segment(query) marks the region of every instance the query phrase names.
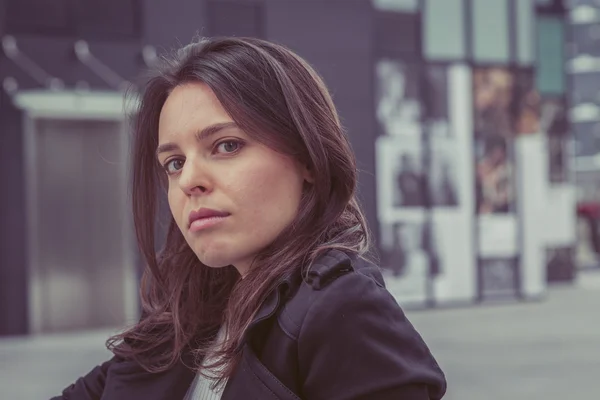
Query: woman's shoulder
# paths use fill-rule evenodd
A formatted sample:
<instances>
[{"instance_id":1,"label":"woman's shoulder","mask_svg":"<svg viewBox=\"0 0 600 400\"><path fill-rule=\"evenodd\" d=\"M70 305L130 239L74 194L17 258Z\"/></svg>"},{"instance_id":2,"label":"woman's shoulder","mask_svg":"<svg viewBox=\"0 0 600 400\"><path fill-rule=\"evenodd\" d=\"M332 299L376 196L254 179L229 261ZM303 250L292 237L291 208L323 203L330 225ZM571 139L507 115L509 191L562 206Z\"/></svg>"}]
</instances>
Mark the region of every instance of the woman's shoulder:
<instances>
[{"instance_id":1,"label":"woman's shoulder","mask_svg":"<svg viewBox=\"0 0 600 400\"><path fill-rule=\"evenodd\" d=\"M288 298L281 312L280 323L288 333L295 332L293 336L297 336L301 327L308 322L315 322L311 319L315 312L323 314L337 314L360 307L370 306L380 306L383 302L400 311L400 308L386 288L380 268L377 264L358 255L345 253L339 250L330 250L321 256L311 265L303 278ZM353 315L344 315L345 318L353 318Z\"/></svg>"},{"instance_id":2,"label":"woman's shoulder","mask_svg":"<svg viewBox=\"0 0 600 400\"><path fill-rule=\"evenodd\" d=\"M356 254L347 253L340 250L332 249L322 255L309 267L305 283L314 290L319 291L326 291L334 283L340 280L341 277L347 277L343 281L346 285L349 280L371 281L381 288L385 288L385 284L381 272L380 268L375 262Z\"/></svg>"},{"instance_id":3,"label":"woman's shoulder","mask_svg":"<svg viewBox=\"0 0 600 400\"><path fill-rule=\"evenodd\" d=\"M377 265L362 258L331 250L311 266L308 279L303 280L298 289L288 300L279 317L279 325L286 334L296 341L298 352L298 363L301 375L306 378L305 391L319 393L328 385L321 378L311 378L318 375L332 382L343 382L347 387L354 386L347 398L368 389L362 383L378 381L380 387L392 388L389 396L368 398L425 398L438 399L442 397L446 386L444 375L425 342L407 318L395 299L386 289L380 269ZM362 382L349 383L346 375L363 377ZM411 389L421 394L413 396Z\"/></svg>"}]
</instances>

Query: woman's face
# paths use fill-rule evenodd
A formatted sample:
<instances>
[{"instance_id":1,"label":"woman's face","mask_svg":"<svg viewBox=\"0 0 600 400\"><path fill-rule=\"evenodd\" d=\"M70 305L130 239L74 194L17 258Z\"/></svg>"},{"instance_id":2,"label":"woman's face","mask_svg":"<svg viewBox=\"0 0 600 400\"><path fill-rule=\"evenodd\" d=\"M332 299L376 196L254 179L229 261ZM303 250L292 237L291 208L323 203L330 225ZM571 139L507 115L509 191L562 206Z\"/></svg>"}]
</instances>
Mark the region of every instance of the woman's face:
<instances>
[{"instance_id":1,"label":"woman's face","mask_svg":"<svg viewBox=\"0 0 600 400\"><path fill-rule=\"evenodd\" d=\"M252 139L236 125L208 86L200 83L190 83L176 87L166 100L160 115L157 157L168 177L168 202L174 219L190 247L202 263L211 267L235 266L243 276L255 255L275 240L282 230L290 224L297 214L301 198L304 182L312 180L306 169L290 157L280 154Z\"/></svg>"}]
</instances>

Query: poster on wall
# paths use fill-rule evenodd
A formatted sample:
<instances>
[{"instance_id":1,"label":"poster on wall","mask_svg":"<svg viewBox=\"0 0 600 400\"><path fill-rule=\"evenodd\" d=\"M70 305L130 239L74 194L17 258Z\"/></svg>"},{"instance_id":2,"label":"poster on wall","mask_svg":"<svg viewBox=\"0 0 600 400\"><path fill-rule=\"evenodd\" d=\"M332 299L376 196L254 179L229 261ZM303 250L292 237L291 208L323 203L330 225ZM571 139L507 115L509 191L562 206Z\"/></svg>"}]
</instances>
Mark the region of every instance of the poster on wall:
<instances>
[{"instance_id":1,"label":"poster on wall","mask_svg":"<svg viewBox=\"0 0 600 400\"><path fill-rule=\"evenodd\" d=\"M475 139L475 148L474 152L476 160L475 171L475 195L477 215L514 213L516 211L515 192L515 181L511 150L508 146L507 140L503 138L497 137L486 140Z\"/></svg>"},{"instance_id":2,"label":"poster on wall","mask_svg":"<svg viewBox=\"0 0 600 400\"><path fill-rule=\"evenodd\" d=\"M521 110L519 104L525 102L530 84L527 80L508 68L498 67L483 67L473 69L473 99L475 199L477 220L476 229L479 283L479 295L482 300L498 297L515 296L518 292L517 284L518 268L517 258L519 254L514 141L518 131L522 134L536 124L536 117Z\"/></svg>"},{"instance_id":3,"label":"poster on wall","mask_svg":"<svg viewBox=\"0 0 600 400\"><path fill-rule=\"evenodd\" d=\"M567 116L566 101L565 97L546 97L541 100L540 129L547 137L548 149L548 173L550 183L564 183L568 181L567 141L569 129Z\"/></svg>"},{"instance_id":4,"label":"poster on wall","mask_svg":"<svg viewBox=\"0 0 600 400\"><path fill-rule=\"evenodd\" d=\"M424 204L424 176L425 172L423 168L420 142L406 141L399 143L396 140L395 146L389 151L394 155L393 159L395 162L393 165L393 207L422 207Z\"/></svg>"},{"instance_id":5,"label":"poster on wall","mask_svg":"<svg viewBox=\"0 0 600 400\"><path fill-rule=\"evenodd\" d=\"M473 70L474 129L476 138L487 140L493 138L495 139L500 138L509 139L513 137L513 124L512 111L515 81L514 76L510 69L501 67L481 67Z\"/></svg>"},{"instance_id":6,"label":"poster on wall","mask_svg":"<svg viewBox=\"0 0 600 400\"><path fill-rule=\"evenodd\" d=\"M378 128L376 143L376 169L380 256L387 287L402 306L421 306L439 298L445 301L457 298L473 298L475 294L475 282L470 284L475 267L470 239L464 244L465 239L470 237L472 230L472 164L465 159L471 159L471 96L463 91L470 91L471 71L465 68L459 75L453 66L439 64L416 64L402 60L386 58L376 62L373 68L376 86L375 105ZM467 112L457 116L457 107Z\"/></svg>"},{"instance_id":7,"label":"poster on wall","mask_svg":"<svg viewBox=\"0 0 600 400\"><path fill-rule=\"evenodd\" d=\"M473 73L475 146L476 168L476 188L477 214L490 214L514 213L516 209L514 158L513 150L514 140L517 135L534 134L540 132L540 97L535 87L534 73L531 69L513 70L502 67L484 67L475 69Z\"/></svg>"},{"instance_id":8,"label":"poster on wall","mask_svg":"<svg viewBox=\"0 0 600 400\"><path fill-rule=\"evenodd\" d=\"M516 207L515 200L515 185L514 166L512 150L514 122L513 115L515 79L513 75L509 69L497 67L474 68L473 76L475 171L476 212L480 215L484 214L513 213Z\"/></svg>"},{"instance_id":9,"label":"poster on wall","mask_svg":"<svg viewBox=\"0 0 600 400\"><path fill-rule=\"evenodd\" d=\"M485 258L479 260L480 276L480 295L482 300L498 298L512 297L517 296L519 292L518 283L518 265L516 257L499 257L497 258Z\"/></svg>"},{"instance_id":10,"label":"poster on wall","mask_svg":"<svg viewBox=\"0 0 600 400\"><path fill-rule=\"evenodd\" d=\"M381 246L381 262L388 289L401 305L420 305L426 303L431 296L431 290L432 280L442 272L442 260L438 252L439 245L433 224L426 220L412 219L405 221L382 225Z\"/></svg>"},{"instance_id":11,"label":"poster on wall","mask_svg":"<svg viewBox=\"0 0 600 400\"><path fill-rule=\"evenodd\" d=\"M380 128L380 133L392 137L420 137L422 132L421 127L421 117L422 109L419 97L419 73L417 65L393 59L381 59L376 64L375 70L376 86L376 115Z\"/></svg>"},{"instance_id":12,"label":"poster on wall","mask_svg":"<svg viewBox=\"0 0 600 400\"><path fill-rule=\"evenodd\" d=\"M425 73L421 78L415 65L397 60L383 59L376 64L376 75L377 87L376 106L380 132L378 143L376 147L378 162L382 169L391 169L392 173L382 171L378 180L383 186L391 185L394 189L387 192L394 198L390 201L393 207L455 207L459 205L457 159L458 143L451 129L448 100L448 67L444 65L430 65L423 69ZM422 119L426 119L426 124L422 124ZM422 86L419 91L419 81ZM419 93L424 93L421 99ZM427 134L427 140L422 136Z\"/></svg>"},{"instance_id":13,"label":"poster on wall","mask_svg":"<svg viewBox=\"0 0 600 400\"><path fill-rule=\"evenodd\" d=\"M378 199L379 215L398 215L398 211L405 208L416 208L425 206L425 188L422 141L422 108L419 96L419 71L416 64L389 58L384 58L377 61L375 68L376 92L376 102L375 106L379 132L376 143ZM396 217L387 217L379 222L390 223L398 221Z\"/></svg>"},{"instance_id":14,"label":"poster on wall","mask_svg":"<svg viewBox=\"0 0 600 400\"><path fill-rule=\"evenodd\" d=\"M419 138L408 137L404 138L398 137L380 136L377 140L376 146L377 160L377 168L378 204L387 212L383 213L399 215L402 209L407 208L423 207L425 196L424 192L425 186L422 158L422 144Z\"/></svg>"}]
</instances>

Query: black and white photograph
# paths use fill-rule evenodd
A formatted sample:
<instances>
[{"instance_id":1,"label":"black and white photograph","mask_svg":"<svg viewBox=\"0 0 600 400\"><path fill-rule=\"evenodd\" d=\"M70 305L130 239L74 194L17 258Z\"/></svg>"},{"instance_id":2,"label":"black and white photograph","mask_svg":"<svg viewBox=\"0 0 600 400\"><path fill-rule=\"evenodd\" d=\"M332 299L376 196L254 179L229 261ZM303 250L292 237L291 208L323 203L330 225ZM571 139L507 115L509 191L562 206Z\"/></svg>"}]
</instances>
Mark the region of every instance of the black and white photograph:
<instances>
[{"instance_id":1,"label":"black and white photograph","mask_svg":"<svg viewBox=\"0 0 600 400\"><path fill-rule=\"evenodd\" d=\"M426 222L420 221L408 221L391 224L382 224L381 231L381 251L382 265L390 290L400 303L415 303L427 301L428 296L428 283L441 272L440 258L437 252L438 247L436 241L434 226Z\"/></svg>"},{"instance_id":2,"label":"black and white photograph","mask_svg":"<svg viewBox=\"0 0 600 400\"><path fill-rule=\"evenodd\" d=\"M494 258L480 259L479 263L481 278L481 285L480 292L483 300L487 299L503 297L509 297L518 295L517 279L518 269L516 257L508 257L506 258Z\"/></svg>"},{"instance_id":3,"label":"black and white photograph","mask_svg":"<svg viewBox=\"0 0 600 400\"><path fill-rule=\"evenodd\" d=\"M392 136L405 136L420 137L422 130L421 124L422 108L419 93L418 65L392 59L381 59L376 64L375 70L376 86L376 115L380 128L381 134Z\"/></svg>"},{"instance_id":4,"label":"black and white photograph","mask_svg":"<svg viewBox=\"0 0 600 400\"><path fill-rule=\"evenodd\" d=\"M426 199L426 182L424 178L422 143L420 138L407 138L392 137L383 135L378 137L375 145L376 157L377 200L380 223L392 223L403 219L400 215L418 213L423 211Z\"/></svg>"},{"instance_id":5,"label":"black and white photograph","mask_svg":"<svg viewBox=\"0 0 600 400\"><path fill-rule=\"evenodd\" d=\"M387 150L390 164L392 171L390 184L392 188L392 204L394 208L415 207L421 207L425 205L425 198L424 173L422 155L422 147L419 141L404 140L402 141L395 140L389 142L390 147Z\"/></svg>"}]
</instances>

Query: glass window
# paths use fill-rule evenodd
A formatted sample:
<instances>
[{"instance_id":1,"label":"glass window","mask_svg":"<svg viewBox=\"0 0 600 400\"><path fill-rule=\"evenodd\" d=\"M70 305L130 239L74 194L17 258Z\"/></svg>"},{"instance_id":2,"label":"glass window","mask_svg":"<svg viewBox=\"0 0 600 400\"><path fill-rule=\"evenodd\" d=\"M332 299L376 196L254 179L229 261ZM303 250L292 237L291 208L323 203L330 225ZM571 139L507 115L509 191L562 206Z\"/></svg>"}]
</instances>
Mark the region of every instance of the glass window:
<instances>
[{"instance_id":1,"label":"glass window","mask_svg":"<svg viewBox=\"0 0 600 400\"><path fill-rule=\"evenodd\" d=\"M424 5L424 22L423 27L424 35L424 52L425 56L431 59L464 59L465 55L464 5L462 0L425 0Z\"/></svg>"},{"instance_id":2,"label":"glass window","mask_svg":"<svg viewBox=\"0 0 600 400\"><path fill-rule=\"evenodd\" d=\"M595 103L600 105L600 71L597 72L572 74L571 81L572 86L571 89L571 100L573 104L588 103Z\"/></svg>"},{"instance_id":3,"label":"glass window","mask_svg":"<svg viewBox=\"0 0 600 400\"><path fill-rule=\"evenodd\" d=\"M572 40L576 46L577 53L582 53L600 57L600 24L586 24L584 25L571 25Z\"/></svg>"},{"instance_id":4,"label":"glass window","mask_svg":"<svg viewBox=\"0 0 600 400\"><path fill-rule=\"evenodd\" d=\"M508 30L510 25L508 15L509 8L507 0L478 0L472 2L472 14L473 56L476 61L491 62L508 62L510 53L509 50L509 39Z\"/></svg>"},{"instance_id":5,"label":"glass window","mask_svg":"<svg viewBox=\"0 0 600 400\"><path fill-rule=\"evenodd\" d=\"M417 11L418 7L419 0L372 0L373 6L377 9L387 11Z\"/></svg>"},{"instance_id":6,"label":"glass window","mask_svg":"<svg viewBox=\"0 0 600 400\"><path fill-rule=\"evenodd\" d=\"M537 24L537 74L536 72L538 90L544 94L563 94L565 91L564 32L564 23L558 18L547 16L539 16Z\"/></svg>"},{"instance_id":7,"label":"glass window","mask_svg":"<svg viewBox=\"0 0 600 400\"><path fill-rule=\"evenodd\" d=\"M533 64L535 56L534 55L534 39L535 33L534 26L534 6L531 0L513 0L515 8L517 28L517 50L516 48L517 63L528 65Z\"/></svg>"}]
</instances>

